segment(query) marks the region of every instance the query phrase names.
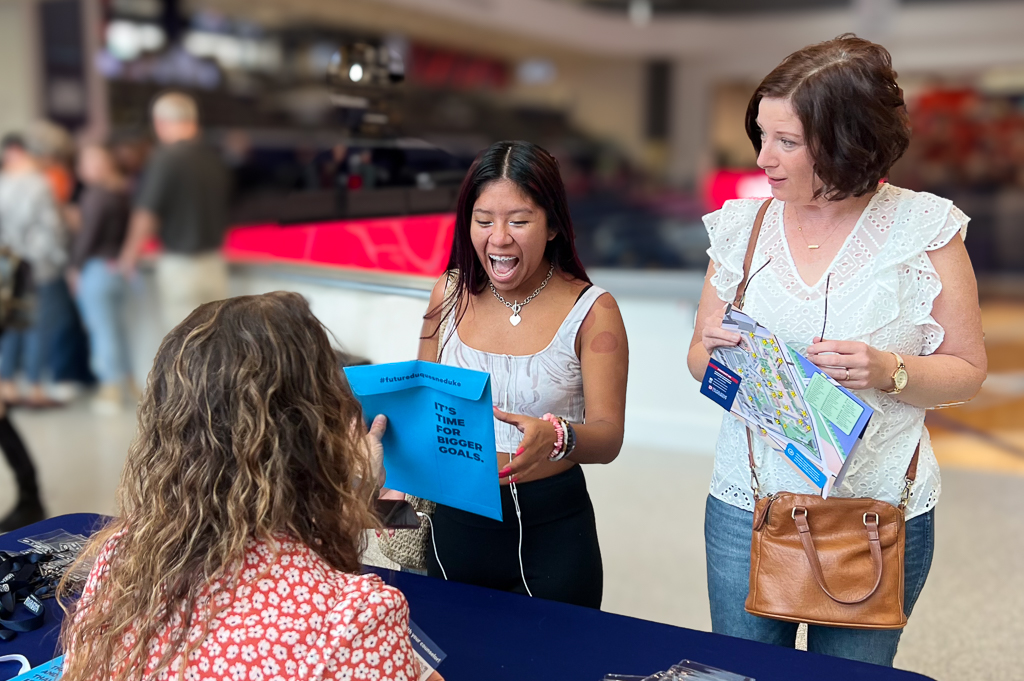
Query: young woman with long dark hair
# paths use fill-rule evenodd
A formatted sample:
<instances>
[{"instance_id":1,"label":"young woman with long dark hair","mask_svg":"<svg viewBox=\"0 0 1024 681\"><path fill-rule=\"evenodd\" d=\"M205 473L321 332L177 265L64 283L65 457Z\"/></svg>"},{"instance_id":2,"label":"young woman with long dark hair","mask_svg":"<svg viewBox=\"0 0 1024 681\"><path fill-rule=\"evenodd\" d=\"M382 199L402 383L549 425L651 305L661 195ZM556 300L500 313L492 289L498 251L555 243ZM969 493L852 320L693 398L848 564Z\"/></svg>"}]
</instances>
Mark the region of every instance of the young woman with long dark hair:
<instances>
[{"instance_id":1,"label":"young woman with long dark hair","mask_svg":"<svg viewBox=\"0 0 1024 681\"><path fill-rule=\"evenodd\" d=\"M433 517L433 539L426 552L429 575L598 608L602 598L603 572L594 514L580 463L611 463L622 445L628 361L627 337L617 305L610 294L592 285L576 253L573 229L557 161L537 145L517 141L495 143L477 158L464 181L458 203L454 240L447 274L434 286L424 323L418 358L435 362L441 343L440 363L491 373L503 522L439 505Z\"/></svg>"}]
</instances>

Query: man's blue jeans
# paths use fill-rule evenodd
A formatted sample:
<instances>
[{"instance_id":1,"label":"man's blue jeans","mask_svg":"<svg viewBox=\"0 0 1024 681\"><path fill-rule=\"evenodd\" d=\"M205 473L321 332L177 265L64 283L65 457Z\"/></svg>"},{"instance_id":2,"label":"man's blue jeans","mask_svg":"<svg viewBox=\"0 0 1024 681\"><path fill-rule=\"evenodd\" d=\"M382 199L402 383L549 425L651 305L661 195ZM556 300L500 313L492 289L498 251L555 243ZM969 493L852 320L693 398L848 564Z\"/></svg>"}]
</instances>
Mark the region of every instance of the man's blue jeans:
<instances>
[{"instance_id":1,"label":"man's blue jeans","mask_svg":"<svg viewBox=\"0 0 1024 681\"><path fill-rule=\"evenodd\" d=\"M24 370L26 380L31 384L36 385L40 384L52 349L55 327L60 317L60 287L64 285L62 281L57 280L35 286L35 305L33 326L28 329L20 330L11 329L4 332L0 341L0 380L13 380L19 368Z\"/></svg>"},{"instance_id":2,"label":"man's blue jeans","mask_svg":"<svg viewBox=\"0 0 1024 681\"><path fill-rule=\"evenodd\" d=\"M751 615L744 610L744 603L749 590L750 548L752 528L752 513L726 503L709 495L706 503L705 532L708 585L713 632L788 647L794 647L798 625ZM817 626L808 626L808 651L892 667L902 630L862 630ZM907 521L906 527L905 584L904 611L909 616L923 587L930 570L934 547L934 510Z\"/></svg>"}]
</instances>

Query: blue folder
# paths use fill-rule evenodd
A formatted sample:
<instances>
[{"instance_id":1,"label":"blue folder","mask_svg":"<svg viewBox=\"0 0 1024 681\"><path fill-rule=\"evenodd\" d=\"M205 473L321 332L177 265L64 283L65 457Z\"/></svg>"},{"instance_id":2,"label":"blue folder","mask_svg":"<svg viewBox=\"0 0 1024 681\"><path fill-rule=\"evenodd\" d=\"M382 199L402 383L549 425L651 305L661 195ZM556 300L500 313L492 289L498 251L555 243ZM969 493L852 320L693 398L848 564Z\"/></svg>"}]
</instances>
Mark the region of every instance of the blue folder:
<instances>
[{"instance_id":1,"label":"blue folder","mask_svg":"<svg viewBox=\"0 0 1024 681\"><path fill-rule=\"evenodd\" d=\"M354 394L361 403L368 422L380 413L388 417L388 426L383 440L386 487L442 504L498 520L502 520L489 373L415 360L406 362L345 368L345 373Z\"/></svg>"}]
</instances>

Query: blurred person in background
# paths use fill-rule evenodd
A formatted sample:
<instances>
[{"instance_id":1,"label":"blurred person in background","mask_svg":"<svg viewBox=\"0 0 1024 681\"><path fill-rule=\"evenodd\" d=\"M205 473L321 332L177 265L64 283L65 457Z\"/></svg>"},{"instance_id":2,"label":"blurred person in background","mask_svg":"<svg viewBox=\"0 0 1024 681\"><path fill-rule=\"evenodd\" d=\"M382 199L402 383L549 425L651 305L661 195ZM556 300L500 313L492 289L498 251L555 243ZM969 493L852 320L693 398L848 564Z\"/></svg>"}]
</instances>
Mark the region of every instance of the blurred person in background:
<instances>
[{"instance_id":1,"label":"blurred person in background","mask_svg":"<svg viewBox=\"0 0 1024 681\"><path fill-rule=\"evenodd\" d=\"M9 418L6 405L0 400L0 448L14 475L17 491L14 505L0 521L0 533L9 532L42 520L47 517L42 504L35 465L14 425Z\"/></svg>"},{"instance_id":2,"label":"blurred person in background","mask_svg":"<svg viewBox=\"0 0 1024 681\"><path fill-rule=\"evenodd\" d=\"M46 352L45 365L52 381L48 388L48 396L60 402L68 402L79 394L83 385L91 385L95 380L89 368L88 339L68 284L63 276L58 279L51 309L53 333ZM76 199L78 184L72 169L75 147L72 137L64 127L47 120L37 120L28 127L25 137L29 148L50 186L60 214L65 235L64 244L66 248L69 235L76 227L77 204Z\"/></svg>"},{"instance_id":3,"label":"blurred person in background","mask_svg":"<svg viewBox=\"0 0 1024 681\"><path fill-rule=\"evenodd\" d=\"M6 136L0 143L3 165L0 174L0 246L6 247L30 264L35 288L36 305L34 325L26 330L9 330L0 340L0 397L8 404L21 403L21 398L16 379L17 370L21 368L30 387L25 404L34 407L58 406L62 404L51 399L44 390L42 379L63 302L62 290L66 291L61 272L66 262L65 234L57 204L47 179L41 172L23 137L11 134Z\"/></svg>"},{"instance_id":4,"label":"blurred person in background","mask_svg":"<svg viewBox=\"0 0 1024 681\"><path fill-rule=\"evenodd\" d=\"M79 154L78 175L84 186L79 202L80 212L68 273L68 280L76 299L89 335L90 363L101 385L92 405L98 413L117 413L123 407L126 391L134 396L136 390L131 378L129 350L123 320L123 311L128 287L117 263L127 232L131 206L128 181L118 166L109 148L95 144L85 146Z\"/></svg>"},{"instance_id":5,"label":"blurred person in background","mask_svg":"<svg viewBox=\"0 0 1024 681\"><path fill-rule=\"evenodd\" d=\"M81 557L82 563L96 559L80 599L65 619L61 645L66 652L62 679L69 681L153 681L157 679L366 679L414 681L422 675L411 641L408 604L402 593L373 574L361 574L366 528L379 526L371 508L383 472L380 440L387 422L378 416L366 437L360 405L345 384L325 329L298 293L278 292L229 299L200 306L163 339L139 411L138 435L130 448L118 493L119 516L92 538Z\"/></svg>"},{"instance_id":6,"label":"blurred person in background","mask_svg":"<svg viewBox=\"0 0 1024 681\"><path fill-rule=\"evenodd\" d=\"M899 188L882 181L908 146L910 134L903 98L886 48L849 34L792 53L761 82L748 104L745 126L773 192L749 265L743 310L875 410L844 479L830 495L874 499L896 505L906 503L903 611L909 618L930 571L935 541L935 508L941 492L940 471L924 424L926 408L970 399L980 390L987 368L976 280L964 243L968 218L949 199ZM705 517L708 586L713 632L794 648L799 624L749 614L744 608L751 581L751 539L755 498L780 492L821 493L738 419L723 419ZM711 255L688 357L689 372L700 382L715 348L738 346L742 336L722 328L724 312L744 277L744 258L763 199L739 199L704 217ZM809 625L807 635L808 651L892 667L902 629L876 630ZM829 581L843 588L842 566L833 566ZM757 466L753 477L748 455ZM915 461L916 479L908 477Z\"/></svg>"},{"instance_id":7,"label":"blurred person in background","mask_svg":"<svg viewBox=\"0 0 1024 681\"><path fill-rule=\"evenodd\" d=\"M150 153L151 143L144 135L134 134L125 135L111 141L109 147L118 168L125 177L129 186L129 191L133 198L139 189L140 178L145 168L146 161Z\"/></svg>"},{"instance_id":8,"label":"blurred person in background","mask_svg":"<svg viewBox=\"0 0 1024 681\"><path fill-rule=\"evenodd\" d=\"M27 258L25 253L33 251L26 242L38 237L44 241L58 223L55 206L45 179L39 174L22 138L10 133L0 141L3 165L0 175L0 245L12 249L16 255ZM0 448L13 472L17 486L16 504L0 521L0 532L7 532L46 518L41 501L35 466L24 444L8 416L5 400L0 400ZM13 350L5 347L4 362L12 353L20 355L26 337L22 334ZM4 347L8 335L17 331L0 329L0 347ZM37 221L41 225L39 234L26 234ZM13 391L13 397L17 399L16 386L6 386ZM27 340L33 340L30 333Z\"/></svg>"},{"instance_id":9,"label":"blurred person in background","mask_svg":"<svg viewBox=\"0 0 1024 681\"><path fill-rule=\"evenodd\" d=\"M149 160L136 198L128 235L120 255L120 268L127 277L133 277L142 250L152 237L159 237L163 249L156 262L156 284L165 326L174 326L200 304L227 297L227 266L220 252L227 225L230 184L227 169L216 151L202 141L196 102L184 93L171 92L158 97L152 107L153 126L160 144Z\"/></svg>"}]
</instances>

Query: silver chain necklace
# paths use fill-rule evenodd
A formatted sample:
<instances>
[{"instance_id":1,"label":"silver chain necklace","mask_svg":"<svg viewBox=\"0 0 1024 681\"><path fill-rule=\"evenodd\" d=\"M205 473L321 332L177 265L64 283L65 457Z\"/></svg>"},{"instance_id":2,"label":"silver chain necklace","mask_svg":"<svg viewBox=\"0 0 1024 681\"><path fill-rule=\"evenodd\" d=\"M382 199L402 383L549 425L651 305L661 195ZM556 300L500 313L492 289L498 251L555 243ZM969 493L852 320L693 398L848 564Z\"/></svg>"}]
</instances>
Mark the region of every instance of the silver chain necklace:
<instances>
[{"instance_id":1,"label":"silver chain necklace","mask_svg":"<svg viewBox=\"0 0 1024 681\"><path fill-rule=\"evenodd\" d=\"M496 298L513 312L509 319L510 323L516 327L521 321L520 310L541 292L546 286L552 277L554 270L553 262L546 277L539 287L521 303L517 301L510 303L504 299L501 295L495 288L492 282L489 281L490 289Z\"/></svg>"}]
</instances>

